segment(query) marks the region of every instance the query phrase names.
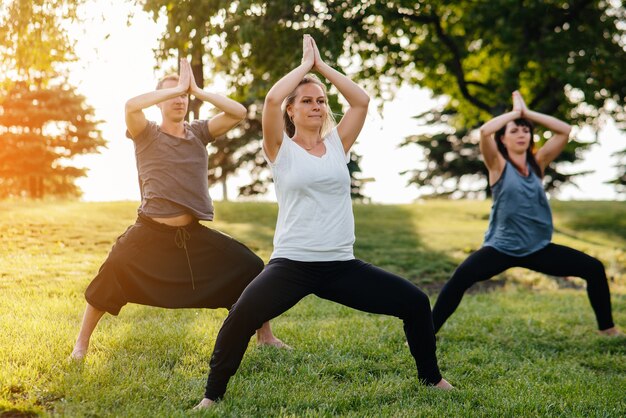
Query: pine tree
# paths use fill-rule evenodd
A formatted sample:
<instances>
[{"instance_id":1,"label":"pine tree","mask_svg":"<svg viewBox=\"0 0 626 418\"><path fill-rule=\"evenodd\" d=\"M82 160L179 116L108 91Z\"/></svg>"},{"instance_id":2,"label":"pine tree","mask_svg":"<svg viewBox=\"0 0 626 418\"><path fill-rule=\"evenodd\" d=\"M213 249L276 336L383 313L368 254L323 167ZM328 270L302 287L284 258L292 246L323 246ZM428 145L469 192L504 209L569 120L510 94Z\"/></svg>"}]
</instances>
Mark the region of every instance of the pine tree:
<instances>
[{"instance_id":1,"label":"pine tree","mask_svg":"<svg viewBox=\"0 0 626 418\"><path fill-rule=\"evenodd\" d=\"M163 15L167 16L167 23L156 56L160 64L181 55L190 56L195 79L199 86L204 86L205 80L219 76L227 82L232 98L247 106L250 110L248 119L224 138L213 143L209 161L209 178L212 183L222 183L224 196L228 195L226 187L227 178L241 169L247 169L252 181L239 189L239 194L247 196L266 192L270 177L269 171L261 153L261 111L266 93L277 80L300 63L301 55L293 51L301 51L301 33L282 30L271 21L264 23L258 21L256 13L265 7L272 18L291 9L291 2L268 2L263 6L245 2L210 2L195 0L182 3L165 0L137 0L146 12L151 13L155 20ZM330 54L325 57L326 61L334 65L342 50L332 46L337 55ZM360 197L360 182L352 176L353 191ZM336 97L330 96L331 109L341 108ZM191 113L196 117L201 103L194 102L191 106ZM358 169L358 161L354 161L351 166ZM350 169L351 175L358 170Z\"/></svg>"},{"instance_id":2,"label":"pine tree","mask_svg":"<svg viewBox=\"0 0 626 418\"><path fill-rule=\"evenodd\" d=\"M67 197L80 195L80 191L73 181L86 174L85 169L73 167L68 163L74 155L97 152L97 148L105 143L96 127L97 123L94 117L93 109L85 104L85 98L77 93L71 86L64 85L40 88L23 80L16 83L7 91L0 105L0 197L18 196L36 198L42 198L47 194Z\"/></svg>"},{"instance_id":3,"label":"pine tree","mask_svg":"<svg viewBox=\"0 0 626 418\"><path fill-rule=\"evenodd\" d=\"M77 155L98 152L98 148L105 144L97 125L93 109L86 103L86 99L65 81L64 66L73 59L73 45L62 25L77 18L76 10L82 4L83 0L13 0L4 5L0 12L0 75L0 198L13 196L39 198L49 195L62 196L78 196L81 192L75 184L76 179L86 174L86 170L72 166L71 159Z\"/></svg>"}]
</instances>

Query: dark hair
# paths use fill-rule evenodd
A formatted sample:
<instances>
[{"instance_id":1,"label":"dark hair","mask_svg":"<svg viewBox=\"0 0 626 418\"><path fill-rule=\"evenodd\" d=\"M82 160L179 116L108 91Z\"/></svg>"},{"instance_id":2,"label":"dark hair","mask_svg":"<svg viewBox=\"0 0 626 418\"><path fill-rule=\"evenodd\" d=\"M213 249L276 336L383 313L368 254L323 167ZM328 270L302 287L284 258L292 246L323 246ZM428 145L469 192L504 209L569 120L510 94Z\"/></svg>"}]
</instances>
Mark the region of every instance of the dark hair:
<instances>
[{"instance_id":1,"label":"dark hair","mask_svg":"<svg viewBox=\"0 0 626 418\"><path fill-rule=\"evenodd\" d=\"M288 106L294 103L297 93L299 87L306 84L316 84L321 88L327 100L327 90L324 84L320 81L318 77L312 74L307 74L299 83L297 86L285 99L282 105L284 126L285 131L290 138L295 134L295 126L287 111ZM320 133L323 138L336 124L334 116L329 107L326 118L323 122Z\"/></svg>"},{"instance_id":2,"label":"dark hair","mask_svg":"<svg viewBox=\"0 0 626 418\"><path fill-rule=\"evenodd\" d=\"M543 178L543 173L534 156L534 145L535 145L533 136L534 130L534 126L531 121L523 118L519 118L512 121L518 126L524 126L529 128L530 134L530 142L526 154L527 161L534 172L539 178ZM498 149L505 159L511 163L519 172L524 172L523 167L519 166L509 158L508 152L502 141L502 138L506 131L507 123L495 133L495 138Z\"/></svg>"}]
</instances>

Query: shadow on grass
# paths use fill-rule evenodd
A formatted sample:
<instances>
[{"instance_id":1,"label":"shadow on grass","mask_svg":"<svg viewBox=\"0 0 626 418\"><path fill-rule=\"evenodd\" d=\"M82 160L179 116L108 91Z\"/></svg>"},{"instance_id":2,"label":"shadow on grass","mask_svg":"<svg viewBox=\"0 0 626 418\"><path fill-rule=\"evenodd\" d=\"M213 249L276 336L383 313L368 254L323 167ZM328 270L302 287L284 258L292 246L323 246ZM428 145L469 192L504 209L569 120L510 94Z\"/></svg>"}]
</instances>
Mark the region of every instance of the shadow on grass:
<instances>
[{"instance_id":1,"label":"shadow on grass","mask_svg":"<svg viewBox=\"0 0 626 418\"><path fill-rule=\"evenodd\" d=\"M413 218L417 215L408 208L401 206L385 206L355 205L356 240L355 247L355 256L407 279L420 286L444 283L457 265L456 261L444 253L430 249L419 234L418 228Z\"/></svg>"},{"instance_id":2,"label":"shadow on grass","mask_svg":"<svg viewBox=\"0 0 626 418\"><path fill-rule=\"evenodd\" d=\"M583 243L595 245L605 245L598 240L591 239L582 235L582 234L560 228L554 227L554 234L559 234L569 238L574 239ZM596 230L592 228L588 228L588 230Z\"/></svg>"},{"instance_id":3,"label":"shadow on grass","mask_svg":"<svg viewBox=\"0 0 626 418\"><path fill-rule=\"evenodd\" d=\"M355 248L356 256L408 279L417 285L429 295L438 293L460 263L473 252L481 248L464 248L461 252L457 243L451 241L447 250L435 250L428 245L427 238L438 230L445 236L451 236L453 240L457 233L445 224L448 215L453 224L467 214L462 211L433 215L432 210L415 205L395 205L391 206L355 205L356 231L357 238ZM537 282L533 276L540 273L521 274L515 269L506 271L488 280L474 284L466 293L471 294L488 292L503 288L506 284L513 284L522 288L537 289ZM560 277L546 276L561 289L585 289L584 281ZM420 232L419 220L424 224L423 220L430 216L429 222L439 222L442 226L429 227L428 235ZM463 258L458 258L460 252ZM482 234L482 231L473 233Z\"/></svg>"},{"instance_id":4,"label":"shadow on grass","mask_svg":"<svg viewBox=\"0 0 626 418\"><path fill-rule=\"evenodd\" d=\"M39 415L35 412L23 411L16 409L8 409L4 410L0 409L0 418L33 418L38 416Z\"/></svg>"},{"instance_id":5,"label":"shadow on grass","mask_svg":"<svg viewBox=\"0 0 626 418\"><path fill-rule=\"evenodd\" d=\"M603 234L610 238L626 242L626 204L623 202L578 202L553 202L552 206L556 215L562 219L562 224L577 232L559 230L558 232L579 240L595 244L596 242L581 237L580 231L591 231Z\"/></svg>"},{"instance_id":6,"label":"shadow on grass","mask_svg":"<svg viewBox=\"0 0 626 418\"><path fill-rule=\"evenodd\" d=\"M96 346L95 361L87 363L89 370L82 367L66 375L66 393L72 397L70 405L91 404L96 405L80 412L85 415L132 415L129 404L146 404L154 416L167 416L182 408L187 409L200 399L214 341L226 311L204 310L171 310L134 306L123 308L120 319L110 320L95 332L110 333L104 346ZM355 248L356 256L410 280L431 294L439 290L461 260L454 259L445 252L433 250L425 242L415 221L415 212L408 207L388 206L357 206L355 210L357 240ZM275 221L276 209L274 204L254 204L254 208L235 204L218 204L218 222L210 226L229 233L255 251L270 252ZM238 385L231 389L232 397L253 391L265 374L271 375L275 369L288 373L311 363L306 352L286 353L257 349L243 365ZM324 368L309 373L340 381L349 380L357 367L343 367L339 361ZM503 286L503 280L491 280L474 286L473 291L483 291ZM534 342L538 351L557 351L562 349L557 342ZM585 363L584 367L601 370L610 366L610 360L596 359ZM526 345L515 338L510 344L522 352ZM246 373L255 373L255 378L249 385L245 381ZM100 403L115 409L106 411L98 408ZM56 413L71 415L71 410L60 410ZM320 363L324 366L329 356L323 356ZM307 370L296 370L303 377ZM297 328L301 327L301 321L297 319ZM87 389L72 389L84 385Z\"/></svg>"},{"instance_id":7,"label":"shadow on grass","mask_svg":"<svg viewBox=\"0 0 626 418\"><path fill-rule=\"evenodd\" d=\"M418 226L415 221L416 213L408 206L386 206L356 205L355 210L356 233L355 256L407 279L414 283L429 294L438 293L457 267L460 262L444 252L435 250L429 247L420 235ZM473 285L469 293L489 291L503 286L504 282L500 280L490 280Z\"/></svg>"}]
</instances>

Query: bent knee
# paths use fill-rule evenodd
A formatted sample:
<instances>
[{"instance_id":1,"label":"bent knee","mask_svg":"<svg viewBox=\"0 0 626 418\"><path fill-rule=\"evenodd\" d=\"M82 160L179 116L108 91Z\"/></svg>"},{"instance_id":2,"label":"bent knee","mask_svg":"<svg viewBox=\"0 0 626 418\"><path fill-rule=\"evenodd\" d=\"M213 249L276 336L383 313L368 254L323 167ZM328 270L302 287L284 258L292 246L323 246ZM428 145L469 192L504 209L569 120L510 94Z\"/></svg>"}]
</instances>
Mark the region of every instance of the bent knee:
<instances>
[{"instance_id":1,"label":"bent knee","mask_svg":"<svg viewBox=\"0 0 626 418\"><path fill-rule=\"evenodd\" d=\"M250 252L246 258L245 261L250 277L254 278L263 271L265 265L262 259L255 254Z\"/></svg>"},{"instance_id":2,"label":"bent knee","mask_svg":"<svg viewBox=\"0 0 626 418\"><path fill-rule=\"evenodd\" d=\"M431 307L429 297L422 291L419 288L415 287L411 292L407 292L407 296L404 300L404 304L403 304L405 312L409 313L412 315L416 313L420 315L431 312Z\"/></svg>"},{"instance_id":3,"label":"bent knee","mask_svg":"<svg viewBox=\"0 0 626 418\"><path fill-rule=\"evenodd\" d=\"M247 332L252 333L262 325L264 321L259 317L257 308L254 303L248 303L240 298L231 308L224 324L228 324L241 330L245 330Z\"/></svg>"},{"instance_id":4,"label":"bent knee","mask_svg":"<svg viewBox=\"0 0 626 418\"><path fill-rule=\"evenodd\" d=\"M596 258L592 258L592 260L591 265L594 271L603 273L605 272L605 268L603 264L600 260Z\"/></svg>"},{"instance_id":5,"label":"bent knee","mask_svg":"<svg viewBox=\"0 0 626 418\"><path fill-rule=\"evenodd\" d=\"M587 267L583 273L580 277L581 277L587 280L606 280L606 276L605 269L603 263L598 259L590 256L589 262Z\"/></svg>"},{"instance_id":6,"label":"bent knee","mask_svg":"<svg viewBox=\"0 0 626 418\"><path fill-rule=\"evenodd\" d=\"M428 296L422 291L421 290L416 288L416 292L413 293L413 298L414 302L417 306L424 307L428 307L430 310L430 300Z\"/></svg>"}]
</instances>

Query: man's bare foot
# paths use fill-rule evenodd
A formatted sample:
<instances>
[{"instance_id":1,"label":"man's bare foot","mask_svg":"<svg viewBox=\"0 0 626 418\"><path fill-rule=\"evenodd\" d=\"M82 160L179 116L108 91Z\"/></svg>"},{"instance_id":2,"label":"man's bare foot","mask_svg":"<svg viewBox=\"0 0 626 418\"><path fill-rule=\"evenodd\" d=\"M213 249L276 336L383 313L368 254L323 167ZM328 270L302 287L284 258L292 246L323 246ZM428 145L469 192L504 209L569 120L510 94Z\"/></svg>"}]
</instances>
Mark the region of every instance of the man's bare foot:
<instances>
[{"instance_id":1,"label":"man's bare foot","mask_svg":"<svg viewBox=\"0 0 626 418\"><path fill-rule=\"evenodd\" d=\"M598 333L605 336L618 337L622 337L626 336L620 329L614 326L610 328L603 330L598 331Z\"/></svg>"},{"instance_id":2,"label":"man's bare foot","mask_svg":"<svg viewBox=\"0 0 626 418\"><path fill-rule=\"evenodd\" d=\"M261 337L257 334L257 344L260 346L270 346L282 349L292 350L292 347L288 345L279 339L272 335L268 337Z\"/></svg>"},{"instance_id":3,"label":"man's bare foot","mask_svg":"<svg viewBox=\"0 0 626 418\"><path fill-rule=\"evenodd\" d=\"M443 390L454 390L455 388L448 382L444 379L443 378L433 387Z\"/></svg>"},{"instance_id":4,"label":"man's bare foot","mask_svg":"<svg viewBox=\"0 0 626 418\"><path fill-rule=\"evenodd\" d=\"M78 350L74 349L71 354L70 356L70 360L78 361L82 361L86 357L87 351Z\"/></svg>"},{"instance_id":5,"label":"man's bare foot","mask_svg":"<svg viewBox=\"0 0 626 418\"><path fill-rule=\"evenodd\" d=\"M215 403L215 402L207 398L203 398L201 402L192 409L195 410L199 410L206 409L212 407Z\"/></svg>"},{"instance_id":6,"label":"man's bare foot","mask_svg":"<svg viewBox=\"0 0 626 418\"><path fill-rule=\"evenodd\" d=\"M87 354L88 350L89 342L85 343L78 341L77 341L70 356L70 359L78 361L83 360Z\"/></svg>"}]
</instances>

